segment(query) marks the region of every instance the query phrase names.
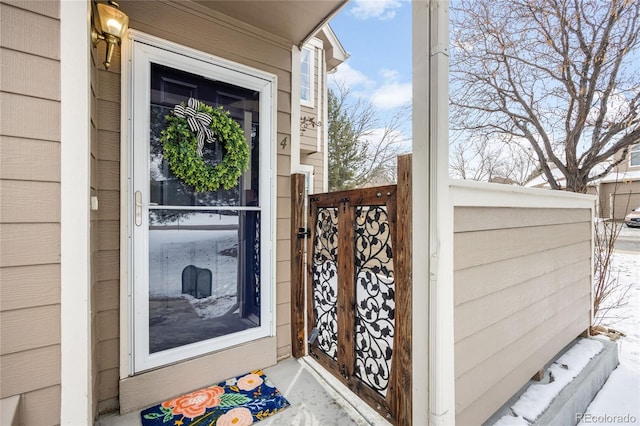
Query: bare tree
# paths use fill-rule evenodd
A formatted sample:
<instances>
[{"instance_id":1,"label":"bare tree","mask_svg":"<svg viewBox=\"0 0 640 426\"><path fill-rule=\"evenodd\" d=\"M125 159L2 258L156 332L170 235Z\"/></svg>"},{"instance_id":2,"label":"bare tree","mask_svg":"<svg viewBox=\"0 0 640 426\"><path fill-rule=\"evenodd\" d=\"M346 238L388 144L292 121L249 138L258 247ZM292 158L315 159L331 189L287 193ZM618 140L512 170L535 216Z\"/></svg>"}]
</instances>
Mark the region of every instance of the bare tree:
<instances>
[{"instance_id":1,"label":"bare tree","mask_svg":"<svg viewBox=\"0 0 640 426\"><path fill-rule=\"evenodd\" d=\"M566 180L566 189L577 192L586 192L588 183L607 174L618 164L626 159L629 147L640 142L640 74L637 67L640 23L640 1L632 0L456 0L452 9L451 104L454 130L465 130L467 134L489 138L498 136L513 143L528 143L541 170L553 189L563 189L551 170L551 164L560 170ZM604 169L593 169L620 151L624 153L620 160L609 163Z\"/></svg>"},{"instance_id":2,"label":"bare tree","mask_svg":"<svg viewBox=\"0 0 640 426\"><path fill-rule=\"evenodd\" d=\"M631 288L631 283L626 284L619 280L618 274L614 272L612 266L614 259L613 255L616 241L624 224L614 221L595 220L594 225L594 260L593 319L596 326L603 322L609 323L614 319L609 316L609 312L620 308L628 304L629 293ZM615 217L616 204L611 204L611 216ZM603 197L598 196L600 203L600 212L604 209L602 202ZM624 211L628 210L630 198L629 194ZM620 182L616 182L614 192L615 193Z\"/></svg>"},{"instance_id":3,"label":"bare tree","mask_svg":"<svg viewBox=\"0 0 640 426\"><path fill-rule=\"evenodd\" d=\"M328 90L328 155L329 189L333 191L361 187L370 184L383 184L395 180L396 157L407 148L405 143L407 140L401 130L405 123L409 122L411 118L409 106L399 109L388 122L381 127L374 105L364 99L353 96L345 86L338 85L333 89Z\"/></svg>"},{"instance_id":4,"label":"bare tree","mask_svg":"<svg viewBox=\"0 0 640 426\"><path fill-rule=\"evenodd\" d=\"M535 162L527 150L516 144L512 144L496 139L490 139L481 135L477 137L469 137L462 133L459 138L454 138L450 147L450 175L455 178L502 183L522 186L528 181L534 171Z\"/></svg>"}]
</instances>

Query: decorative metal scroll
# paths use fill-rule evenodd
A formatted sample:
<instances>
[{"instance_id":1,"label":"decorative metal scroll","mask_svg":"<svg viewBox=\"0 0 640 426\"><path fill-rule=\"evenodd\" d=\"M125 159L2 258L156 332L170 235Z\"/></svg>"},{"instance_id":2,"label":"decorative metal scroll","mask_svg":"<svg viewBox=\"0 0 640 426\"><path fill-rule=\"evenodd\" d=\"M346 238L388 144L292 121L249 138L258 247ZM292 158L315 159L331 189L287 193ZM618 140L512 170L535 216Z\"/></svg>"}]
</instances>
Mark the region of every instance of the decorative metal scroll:
<instances>
[{"instance_id":1,"label":"decorative metal scroll","mask_svg":"<svg viewBox=\"0 0 640 426\"><path fill-rule=\"evenodd\" d=\"M338 210L334 208L319 208L315 225L315 237L313 242L312 277L313 307L316 320L315 326L318 331L317 342L318 348L331 358L337 361L337 312L336 308L338 291L337 260L338 250Z\"/></svg>"},{"instance_id":2,"label":"decorative metal scroll","mask_svg":"<svg viewBox=\"0 0 640 426\"><path fill-rule=\"evenodd\" d=\"M253 302L254 306L259 307L260 305L260 290L261 286L260 277L261 266L260 261L261 258L260 253L260 213L256 211L254 222L254 232L253 239L254 243L253 258L253 266L254 288L254 300Z\"/></svg>"},{"instance_id":3,"label":"decorative metal scroll","mask_svg":"<svg viewBox=\"0 0 640 426\"><path fill-rule=\"evenodd\" d=\"M309 128L314 128L319 127L323 126L321 125L323 124L314 117L305 116L300 118L300 136L303 136L305 131Z\"/></svg>"},{"instance_id":4,"label":"decorative metal scroll","mask_svg":"<svg viewBox=\"0 0 640 426\"><path fill-rule=\"evenodd\" d=\"M360 206L356 209L354 230L356 297L355 330L355 375L384 397L388 389L390 375L395 322L395 303L394 290L395 286L392 244L388 216L384 206Z\"/></svg>"}]
</instances>

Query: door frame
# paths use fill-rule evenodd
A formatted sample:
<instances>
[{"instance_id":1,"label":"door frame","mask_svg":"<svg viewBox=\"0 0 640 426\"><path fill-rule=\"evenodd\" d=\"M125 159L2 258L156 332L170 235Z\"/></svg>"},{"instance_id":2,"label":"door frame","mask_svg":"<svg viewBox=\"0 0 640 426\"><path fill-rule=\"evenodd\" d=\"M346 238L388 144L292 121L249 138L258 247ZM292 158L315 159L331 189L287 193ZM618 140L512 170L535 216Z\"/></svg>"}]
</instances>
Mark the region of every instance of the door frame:
<instances>
[{"instance_id":1,"label":"door frame","mask_svg":"<svg viewBox=\"0 0 640 426\"><path fill-rule=\"evenodd\" d=\"M275 335L275 256L276 192L274 188L276 169L274 142L276 138L275 118L277 113L277 79L275 75L236 63L147 34L130 29L127 39L123 40L122 56L121 113L121 171L120 206L121 248L120 253L121 277L120 288L120 379L154 368L200 356L240 344ZM136 352L136 336L140 340L141 327L148 327L148 298L140 297L141 292L148 291L148 283L138 294L145 312L136 311L136 289L133 282L136 278L134 257L141 253L134 243L135 226L133 197L136 190L134 155L134 140L148 141L150 95L149 91L150 61L198 74L211 77L260 92L260 167L261 181L270 183L260 186L261 229L261 325L255 328L219 338L215 342L205 341L154 354ZM143 218L147 218L149 190L145 188L143 194ZM148 183L148 170L139 178ZM144 117L137 124L133 119L134 115ZM148 344L148 329L145 338L139 345ZM148 254L148 247L143 247L143 252Z\"/></svg>"}]
</instances>

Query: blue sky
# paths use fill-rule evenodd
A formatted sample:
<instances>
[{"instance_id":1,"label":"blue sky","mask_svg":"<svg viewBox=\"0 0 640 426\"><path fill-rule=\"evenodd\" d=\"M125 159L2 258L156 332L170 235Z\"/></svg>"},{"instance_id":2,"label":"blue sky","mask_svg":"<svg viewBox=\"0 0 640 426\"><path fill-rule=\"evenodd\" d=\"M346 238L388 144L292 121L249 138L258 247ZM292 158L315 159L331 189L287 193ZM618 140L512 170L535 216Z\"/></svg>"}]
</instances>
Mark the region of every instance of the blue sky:
<instances>
[{"instance_id":1,"label":"blue sky","mask_svg":"<svg viewBox=\"0 0 640 426\"><path fill-rule=\"evenodd\" d=\"M353 0L329 23L351 58L341 65L332 77L351 89L351 93L371 101L383 121L399 107L411 102L411 2L406 0Z\"/></svg>"}]
</instances>

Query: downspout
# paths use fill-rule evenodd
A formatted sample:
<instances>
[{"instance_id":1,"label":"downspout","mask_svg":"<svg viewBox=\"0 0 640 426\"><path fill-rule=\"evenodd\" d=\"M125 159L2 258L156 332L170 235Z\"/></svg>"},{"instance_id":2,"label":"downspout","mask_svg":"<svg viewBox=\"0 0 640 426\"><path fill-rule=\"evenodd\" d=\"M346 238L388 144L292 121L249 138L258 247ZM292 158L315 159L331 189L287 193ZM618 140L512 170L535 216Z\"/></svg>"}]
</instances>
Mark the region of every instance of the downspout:
<instances>
[{"instance_id":1,"label":"downspout","mask_svg":"<svg viewBox=\"0 0 640 426\"><path fill-rule=\"evenodd\" d=\"M430 294L429 298L430 328L429 362L430 404L430 423L434 425L455 425L454 317L453 242L454 235L453 222L454 214L450 196L449 181L449 141L448 126L449 54L448 50L449 36L449 0L430 0L429 78L430 128L430 173L432 177L430 191L430 221L429 225L430 239Z\"/></svg>"},{"instance_id":2,"label":"downspout","mask_svg":"<svg viewBox=\"0 0 640 426\"><path fill-rule=\"evenodd\" d=\"M413 2L413 204L414 218L419 217L422 212L428 212L428 226L414 220L413 233L413 396L413 421L416 425L428 417L430 426L455 424L454 319L453 276L453 208L450 200L448 166L448 0L421 0ZM428 395L428 404L419 404L418 395ZM428 312L424 313L424 306L428 306Z\"/></svg>"}]
</instances>

